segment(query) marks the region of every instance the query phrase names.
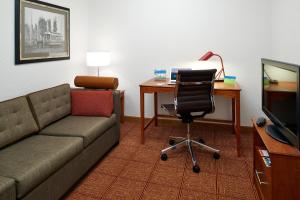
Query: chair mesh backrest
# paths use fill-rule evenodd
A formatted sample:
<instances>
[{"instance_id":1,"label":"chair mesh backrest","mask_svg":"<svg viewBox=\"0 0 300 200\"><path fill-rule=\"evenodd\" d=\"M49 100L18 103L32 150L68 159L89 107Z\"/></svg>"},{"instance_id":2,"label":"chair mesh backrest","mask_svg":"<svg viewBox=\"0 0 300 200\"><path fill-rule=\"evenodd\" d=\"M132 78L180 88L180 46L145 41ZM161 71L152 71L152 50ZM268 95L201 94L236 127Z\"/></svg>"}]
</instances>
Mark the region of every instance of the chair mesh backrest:
<instances>
[{"instance_id":1,"label":"chair mesh backrest","mask_svg":"<svg viewBox=\"0 0 300 200\"><path fill-rule=\"evenodd\" d=\"M179 114L188 114L192 112L201 112L210 113L214 111L214 100L213 95L215 72L216 74L216 69L209 70L179 70L178 72L176 84L176 112Z\"/></svg>"}]
</instances>

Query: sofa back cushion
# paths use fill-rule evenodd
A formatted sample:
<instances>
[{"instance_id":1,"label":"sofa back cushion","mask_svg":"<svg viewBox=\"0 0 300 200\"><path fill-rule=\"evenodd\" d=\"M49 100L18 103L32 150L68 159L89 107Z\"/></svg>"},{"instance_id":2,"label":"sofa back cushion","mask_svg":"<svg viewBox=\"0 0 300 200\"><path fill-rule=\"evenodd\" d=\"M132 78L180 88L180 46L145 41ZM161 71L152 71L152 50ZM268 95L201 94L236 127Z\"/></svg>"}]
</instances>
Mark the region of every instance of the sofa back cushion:
<instances>
[{"instance_id":1,"label":"sofa back cushion","mask_svg":"<svg viewBox=\"0 0 300 200\"><path fill-rule=\"evenodd\" d=\"M68 84L65 84L54 87L29 94L28 97L30 103L35 117L39 126L40 130L41 129L45 127L53 122L58 120L70 114L71 112L71 104L70 89L70 85Z\"/></svg>"},{"instance_id":2,"label":"sofa back cushion","mask_svg":"<svg viewBox=\"0 0 300 200\"><path fill-rule=\"evenodd\" d=\"M35 121L31 111L26 97L19 97L14 99L3 102L0 102L0 149L19 140L38 131L38 127Z\"/></svg>"}]
</instances>

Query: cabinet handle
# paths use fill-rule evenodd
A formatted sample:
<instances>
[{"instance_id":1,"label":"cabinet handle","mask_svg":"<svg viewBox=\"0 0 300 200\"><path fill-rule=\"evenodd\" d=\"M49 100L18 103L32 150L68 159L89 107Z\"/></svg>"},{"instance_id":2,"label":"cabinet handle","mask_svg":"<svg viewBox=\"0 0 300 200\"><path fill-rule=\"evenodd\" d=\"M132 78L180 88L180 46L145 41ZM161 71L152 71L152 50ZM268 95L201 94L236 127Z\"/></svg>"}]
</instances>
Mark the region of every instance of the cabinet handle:
<instances>
[{"instance_id":1,"label":"cabinet handle","mask_svg":"<svg viewBox=\"0 0 300 200\"><path fill-rule=\"evenodd\" d=\"M263 174L261 175L265 174L262 172L258 172L260 171L255 170L255 173L259 183L261 186L262 184L266 185L269 183L267 182L261 181L260 176L258 175Z\"/></svg>"}]
</instances>

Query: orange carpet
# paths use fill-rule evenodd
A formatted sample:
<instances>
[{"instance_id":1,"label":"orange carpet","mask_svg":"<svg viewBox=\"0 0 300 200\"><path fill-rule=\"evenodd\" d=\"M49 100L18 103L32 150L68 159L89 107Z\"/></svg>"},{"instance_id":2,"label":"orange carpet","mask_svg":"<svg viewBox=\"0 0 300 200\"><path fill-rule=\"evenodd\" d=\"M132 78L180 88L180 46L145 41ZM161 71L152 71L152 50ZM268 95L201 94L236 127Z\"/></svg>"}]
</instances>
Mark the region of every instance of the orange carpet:
<instances>
[{"instance_id":1,"label":"orange carpet","mask_svg":"<svg viewBox=\"0 0 300 200\"><path fill-rule=\"evenodd\" d=\"M258 199L256 191L252 182L252 135L248 133L241 133L242 147L242 156L238 158L236 155L236 140L230 129L215 127L209 127L194 123L191 129L194 136L200 136L205 140L206 144L221 150L221 159L216 161L213 158L211 154L198 150L196 151L200 165L201 171L198 175L192 172L192 166L190 157L185 148L173 150L175 151L168 154L169 158L167 161L160 161L160 150L168 145L168 135L179 136L185 136L186 132L186 128L178 121L178 125L165 125L157 127L151 126L146 132L146 140L145 145L140 145L140 127L138 123L127 122L122 124L120 144L116 147L102 160L73 188L71 192L63 198L67 200L90 200L101 199L105 200L112 199L145 199L170 200L177 199L218 200Z\"/></svg>"}]
</instances>

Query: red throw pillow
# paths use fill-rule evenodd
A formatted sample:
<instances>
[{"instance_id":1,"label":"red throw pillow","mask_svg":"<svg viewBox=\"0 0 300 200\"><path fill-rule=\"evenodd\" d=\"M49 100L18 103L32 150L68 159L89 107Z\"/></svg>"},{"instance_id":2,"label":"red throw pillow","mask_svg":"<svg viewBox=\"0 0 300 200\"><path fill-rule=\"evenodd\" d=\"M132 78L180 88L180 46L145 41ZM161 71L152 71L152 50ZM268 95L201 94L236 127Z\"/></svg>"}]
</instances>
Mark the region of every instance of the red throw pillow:
<instances>
[{"instance_id":1,"label":"red throw pillow","mask_svg":"<svg viewBox=\"0 0 300 200\"><path fill-rule=\"evenodd\" d=\"M103 116L107 117L111 116L111 115L113 111L113 96L112 91L100 91L80 90L73 90L72 92L71 90L72 104L72 115L77 116Z\"/></svg>"}]
</instances>

